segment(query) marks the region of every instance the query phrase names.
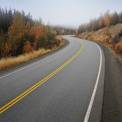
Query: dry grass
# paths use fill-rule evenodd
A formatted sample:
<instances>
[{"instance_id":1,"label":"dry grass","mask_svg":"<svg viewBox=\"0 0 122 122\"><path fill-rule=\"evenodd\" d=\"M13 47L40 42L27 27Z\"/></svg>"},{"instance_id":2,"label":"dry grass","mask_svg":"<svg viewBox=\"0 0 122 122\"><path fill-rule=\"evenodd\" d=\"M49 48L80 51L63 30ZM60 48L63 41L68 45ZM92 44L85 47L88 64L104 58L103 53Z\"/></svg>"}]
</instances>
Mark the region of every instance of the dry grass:
<instances>
[{"instance_id":1,"label":"dry grass","mask_svg":"<svg viewBox=\"0 0 122 122\"><path fill-rule=\"evenodd\" d=\"M41 56L50 52L52 50L47 49L49 50L43 49L39 49L41 50L31 52L31 53L21 55L17 57L14 57L4 58L0 60L0 70L2 70L16 65L22 63L26 62L30 60L39 56Z\"/></svg>"},{"instance_id":2,"label":"dry grass","mask_svg":"<svg viewBox=\"0 0 122 122\"><path fill-rule=\"evenodd\" d=\"M64 45L64 41L60 38L59 42L60 40L60 44L57 46L58 45L54 45L54 47L50 49L40 49L36 51L31 52L26 54L23 54L19 56L15 57L2 58L0 61L0 70L3 70L9 68L18 64L23 63L35 58L46 54L52 51L56 50L62 46Z\"/></svg>"}]
</instances>

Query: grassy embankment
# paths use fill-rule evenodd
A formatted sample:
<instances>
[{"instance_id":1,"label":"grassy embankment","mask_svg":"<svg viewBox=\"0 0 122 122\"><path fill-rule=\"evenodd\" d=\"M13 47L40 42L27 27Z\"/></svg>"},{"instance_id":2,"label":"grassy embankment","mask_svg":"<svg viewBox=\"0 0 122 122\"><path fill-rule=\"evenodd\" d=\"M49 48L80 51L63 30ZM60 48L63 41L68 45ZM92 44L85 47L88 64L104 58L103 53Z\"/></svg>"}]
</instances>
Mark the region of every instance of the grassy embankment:
<instances>
[{"instance_id":1,"label":"grassy embankment","mask_svg":"<svg viewBox=\"0 0 122 122\"><path fill-rule=\"evenodd\" d=\"M119 57L122 57L122 12L117 13L117 12L110 13L108 10L106 13L97 18L93 19L88 23L84 24L82 24L79 26L78 33L77 33L80 38L89 40L94 41L103 45L107 47L113 51L115 55L116 54L121 56Z\"/></svg>"},{"instance_id":2,"label":"grassy embankment","mask_svg":"<svg viewBox=\"0 0 122 122\"><path fill-rule=\"evenodd\" d=\"M64 45L64 40L60 37L55 38L57 39L57 44L53 45L52 47L47 49L45 48L40 48L39 50L30 52L30 53L21 54L21 55L14 57L2 58L0 61L0 70L5 70L6 69L17 65L28 61L37 57L39 57L51 52L56 50L60 48Z\"/></svg>"}]
</instances>

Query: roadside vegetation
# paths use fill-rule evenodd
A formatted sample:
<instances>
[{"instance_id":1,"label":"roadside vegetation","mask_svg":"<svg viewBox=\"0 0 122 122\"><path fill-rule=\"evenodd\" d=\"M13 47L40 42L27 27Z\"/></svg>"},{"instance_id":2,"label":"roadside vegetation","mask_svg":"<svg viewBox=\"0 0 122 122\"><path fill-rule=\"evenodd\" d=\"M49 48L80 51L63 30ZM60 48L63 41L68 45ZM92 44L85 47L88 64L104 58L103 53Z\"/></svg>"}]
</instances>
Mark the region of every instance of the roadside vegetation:
<instances>
[{"instance_id":1,"label":"roadside vegetation","mask_svg":"<svg viewBox=\"0 0 122 122\"><path fill-rule=\"evenodd\" d=\"M120 55L121 57L122 55L122 13L118 13L116 12L112 13L106 12L105 14L96 19L92 20L88 23L80 25L80 26L77 33L80 38L95 41L98 43L100 43L112 49L115 53Z\"/></svg>"},{"instance_id":2,"label":"roadside vegetation","mask_svg":"<svg viewBox=\"0 0 122 122\"><path fill-rule=\"evenodd\" d=\"M20 63L25 62L36 57L43 55L51 51L56 49L62 45L63 45L63 42L62 38L58 37L57 36L57 32L53 27L46 25L43 24L41 20L33 20L32 16L29 14L25 14L22 10L22 12L15 10L0 9L0 70L3 69L5 69L14 65L16 65Z\"/></svg>"}]
</instances>

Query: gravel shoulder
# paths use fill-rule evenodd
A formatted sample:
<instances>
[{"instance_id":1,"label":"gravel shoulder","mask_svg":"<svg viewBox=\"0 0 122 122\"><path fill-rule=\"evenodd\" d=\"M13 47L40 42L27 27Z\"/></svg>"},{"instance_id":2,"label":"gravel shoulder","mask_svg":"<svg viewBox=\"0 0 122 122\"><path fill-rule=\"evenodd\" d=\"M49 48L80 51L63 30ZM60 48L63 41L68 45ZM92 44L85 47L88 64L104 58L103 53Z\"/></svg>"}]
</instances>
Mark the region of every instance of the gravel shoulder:
<instances>
[{"instance_id":1,"label":"gravel shoulder","mask_svg":"<svg viewBox=\"0 0 122 122\"><path fill-rule=\"evenodd\" d=\"M112 50L111 52L108 48L102 47L104 52L105 58L105 78L104 89L103 106L101 122L122 122L122 61L118 59L112 54Z\"/></svg>"}]
</instances>

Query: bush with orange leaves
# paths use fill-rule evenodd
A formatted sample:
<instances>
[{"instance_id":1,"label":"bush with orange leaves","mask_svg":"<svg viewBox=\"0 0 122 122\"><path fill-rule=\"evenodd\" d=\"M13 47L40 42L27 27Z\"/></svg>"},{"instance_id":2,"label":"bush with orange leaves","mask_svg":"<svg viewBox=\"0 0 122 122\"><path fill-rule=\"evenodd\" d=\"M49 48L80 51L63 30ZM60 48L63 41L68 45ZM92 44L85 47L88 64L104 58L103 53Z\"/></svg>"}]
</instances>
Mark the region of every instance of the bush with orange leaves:
<instances>
[{"instance_id":1,"label":"bush with orange leaves","mask_svg":"<svg viewBox=\"0 0 122 122\"><path fill-rule=\"evenodd\" d=\"M120 42L116 44L115 47L115 51L120 54L122 55L122 42Z\"/></svg>"},{"instance_id":2,"label":"bush with orange leaves","mask_svg":"<svg viewBox=\"0 0 122 122\"><path fill-rule=\"evenodd\" d=\"M28 53L33 51L33 49L29 41L28 41L26 42L25 43L23 49L24 54L25 53Z\"/></svg>"}]
</instances>

